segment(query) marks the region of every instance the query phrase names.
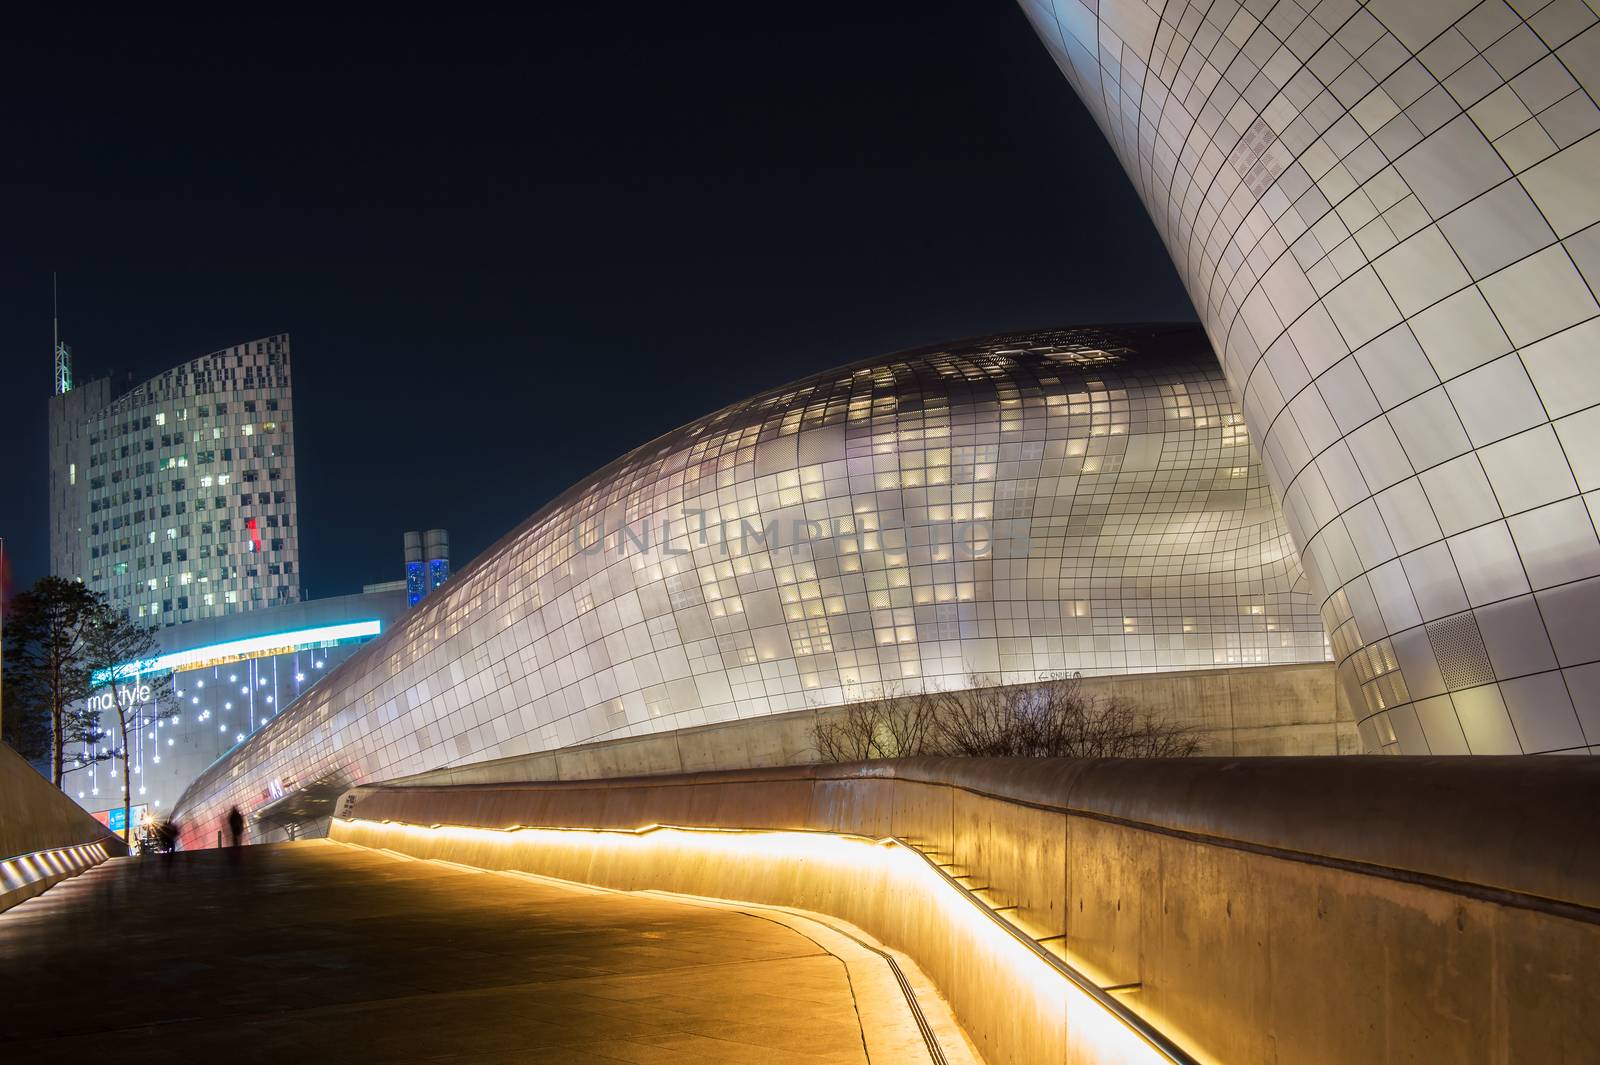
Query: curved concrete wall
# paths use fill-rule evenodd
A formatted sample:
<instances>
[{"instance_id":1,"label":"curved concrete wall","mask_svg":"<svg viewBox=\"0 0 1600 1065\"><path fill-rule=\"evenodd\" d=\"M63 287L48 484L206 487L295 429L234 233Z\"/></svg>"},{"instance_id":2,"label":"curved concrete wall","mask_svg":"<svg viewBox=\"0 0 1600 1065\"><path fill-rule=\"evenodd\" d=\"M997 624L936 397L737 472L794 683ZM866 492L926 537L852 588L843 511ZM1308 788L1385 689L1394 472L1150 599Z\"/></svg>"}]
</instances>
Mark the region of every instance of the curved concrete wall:
<instances>
[{"instance_id":1,"label":"curved concrete wall","mask_svg":"<svg viewBox=\"0 0 1600 1065\"><path fill-rule=\"evenodd\" d=\"M362 788L345 796L334 838L493 867L517 868L626 889L656 888L798 906L835 914L912 955L940 987L989 1062L1089 1061L1102 1030L1047 995L954 915L871 866L852 879L841 860L821 851L785 854L764 845L643 853L600 834L438 831L416 825L630 829L656 824L901 837L950 864L1021 930L1106 985L1139 985L1124 1001L1199 1060L1223 1062L1588 1061L1600 1054L1600 1018L1592 1008L1594 961L1600 957L1600 759L1347 759L1088 761L925 760L572 783Z\"/></svg>"},{"instance_id":2,"label":"curved concrete wall","mask_svg":"<svg viewBox=\"0 0 1600 1065\"><path fill-rule=\"evenodd\" d=\"M1326 637L1234 402L1200 330L1190 326L1125 326L1012 334L893 354L831 370L734 404L630 453L545 507L198 780L176 810L188 845L205 844L230 805L245 809L312 781L353 783L584 743L847 702L897 687L911 690L1032 681L1045 672L1119 673L1326 660Z\"/></svg>"},{"instance_id":3,"label":"curved concrete wall","mask_svg":"<svg viewBox=\"0 0 1600 1065\"><path fill-rule=\"evenodd\" d=\"M0 743L0 911L45 891L49 886L106 858L128 853L125 844L54 786L6 744Z\"/></svg>"},{"instance_id":4,"label":"curved concrete wall","mask_svg":"<svg viewBox=\"0 0 1600 1065\"><path fill-rule=\"evenodd\" d=\"M1600 546L1586 493L1600 488L1600 303L1600 108L1600 24L1581 0L1372 0L1148 3L1144 0L1020 0L1023 10L1114 148L1162 235L1206 327L1263 455L1313 586L1368 748L1425 755L1600 749Z\"/></svg>"}]
</instances>

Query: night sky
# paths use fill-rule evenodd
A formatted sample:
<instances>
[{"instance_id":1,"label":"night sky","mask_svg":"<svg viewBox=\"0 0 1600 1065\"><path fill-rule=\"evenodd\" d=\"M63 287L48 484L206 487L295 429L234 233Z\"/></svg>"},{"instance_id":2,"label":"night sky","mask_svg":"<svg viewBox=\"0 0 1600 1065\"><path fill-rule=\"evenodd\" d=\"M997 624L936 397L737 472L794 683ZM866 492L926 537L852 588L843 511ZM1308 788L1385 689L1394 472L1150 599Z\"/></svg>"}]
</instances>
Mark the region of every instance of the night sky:
<instances>
[{"instance_id":1,"label":"night sky","mask_svg":"<svg viewBox=\"0 0 1600 1065\"><path fill-rule=\"evenodd\" d=\"M221 347L281 331L292 335L304 585L317 598L400 577L402 531L448 527L457 568L580 477L648 439L750 393L814 371L897 348L1019 327L1194 317L1191 305L1113 154L1014 5L998 0L874 4L852 3L549 4L528 20L10 18L0 58L6 106L0 268L0 525L21 587L48 569L45 445L50 369L50 271L60 271L62 337L73 346L79 380L108 371L145 377Z\"/></svg>"}]
</instances>

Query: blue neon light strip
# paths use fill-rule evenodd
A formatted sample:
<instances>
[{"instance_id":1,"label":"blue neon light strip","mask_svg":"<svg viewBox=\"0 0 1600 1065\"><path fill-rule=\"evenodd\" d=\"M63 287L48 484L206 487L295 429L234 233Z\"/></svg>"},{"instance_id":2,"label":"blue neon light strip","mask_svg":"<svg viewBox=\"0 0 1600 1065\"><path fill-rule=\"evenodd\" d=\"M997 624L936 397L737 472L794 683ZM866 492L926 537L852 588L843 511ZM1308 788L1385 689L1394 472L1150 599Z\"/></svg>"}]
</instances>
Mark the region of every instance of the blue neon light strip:
<instances>
[{"instance_id":1,"label":"blue neon light strip","mask_svg":"<svg viewBox=\"0 0 1600 1065\"><path fill-rule=\"evenodd\" d=\"M166 671L180 671L189 666L219 658L256 656L284 651L302 645L323 643L380 635L382 623L378 620L364 620L228 641L160 655L155 658L117 668L115 672L122 677ZM92 683L98 685L107 682L111 671L101 670L93 674Z\"/></svg>"}]
</instances>

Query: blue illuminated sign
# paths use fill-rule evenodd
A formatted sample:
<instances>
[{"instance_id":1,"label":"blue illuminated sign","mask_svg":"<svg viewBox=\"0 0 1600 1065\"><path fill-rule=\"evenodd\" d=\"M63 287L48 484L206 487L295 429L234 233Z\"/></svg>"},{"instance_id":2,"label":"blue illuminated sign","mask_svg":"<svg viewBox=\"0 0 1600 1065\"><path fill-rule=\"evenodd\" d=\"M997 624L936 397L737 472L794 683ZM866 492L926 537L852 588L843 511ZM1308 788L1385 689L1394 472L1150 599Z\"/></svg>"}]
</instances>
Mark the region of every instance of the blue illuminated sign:
<instances>
[{"instance_id":1,"label":"blue illuminated sign","mask_svg":"<svg viewBox=\"0 0 1600 1065\"><path fill-rule=\"evenodd\" d=\"M170 670L178 671L217 659L251 657L279 653L302 646L375 636L381 633L382 626L379 620L364 620L228 641L160 655L152 659L119 667L115 671L120 678ZM94 673L93 682L97 687L109 680L111 671L101 670Z\"/></svg>"},{"instance_id":2,"label":"blue illuminated sign","mask_svg":"<svg viewBox=\"0 0 1600 1065\"><path fill-rule=\"evenodd\" d=\"M129 812L125 807L117 807L107 812L108 816L107 823L110 830L119 833L124 831L127 827L127 819ZM145 806L141 804L133 807L131 812L136 825L144 813Z\"/></svg>"}]
</instances>

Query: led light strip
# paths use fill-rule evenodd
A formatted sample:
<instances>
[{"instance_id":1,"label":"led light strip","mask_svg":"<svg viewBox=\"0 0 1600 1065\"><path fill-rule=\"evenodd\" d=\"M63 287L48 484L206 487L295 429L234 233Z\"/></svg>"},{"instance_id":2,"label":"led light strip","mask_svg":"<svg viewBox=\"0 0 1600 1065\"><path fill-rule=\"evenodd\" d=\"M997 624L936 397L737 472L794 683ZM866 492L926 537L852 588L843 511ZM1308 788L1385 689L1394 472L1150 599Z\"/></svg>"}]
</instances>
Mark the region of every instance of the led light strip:
<instances>
[{"instance_id":1,"label":"led light strip","mask_svg":"<svg viewBox=\"0 0 1600 1065\"><path fill-rule=\"evenodd\" d=\"M800 830L772 830L681 826L654 824L635 829L580 828L513 825L498 829L439 824L423 825L401 821L340 818L345 824L420 833L435 832L474 842L514 844L518 835L536 842L541 833L555 838L579 836L626 845L625 841L675 835L692 838L702 851L728 853L730 857L745 859L766 857L784 861L812 859L849 865L866 856L868 860L904 860L905 868L888 871L927 878L961 903L960 911L976 919L975 935L984 927L999 935L990 945L1010 944L1013 966L1035 965L1085 998L1122 1032L1137 1039L1136 1046L1121 1045L1118 1050L1144 1050L1143 1059L1175 1065L1199 1065L1199 1061L1079 969L1047 949L989 905L914 844L898 837L875 838L853 834Z\"/></svg>"},{"instance_id":2,"label":"led light strip","mask_svg":"<svg viewBox=\"0 0 1600 1065\"><path fill-rule=\"evenodd\" d=\"M76 874L105 860L108 856L102 843L91 843L69 847L42 850L0 859L0 909L4 909L6 896L48 878L62 878Z\"/></svg>"},{"instance_id":3,"label":"led light strip","mask_svg":"<svg viewBox=\"0 0 1600 1065\"><path fill-rule=\"evenodd\" d=\"M308 628L223 642L160 655L154 658L95 672L91 682L96 686L108 683L113 672L120 679L151 673L179 671L218 659L234 659L259 656L284 651L303 645L318 644L381 635L382 623L378 620L365 620L354 622Z\"/></svg>"}]
</instances>

